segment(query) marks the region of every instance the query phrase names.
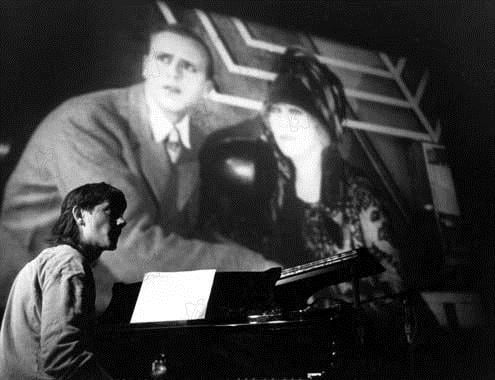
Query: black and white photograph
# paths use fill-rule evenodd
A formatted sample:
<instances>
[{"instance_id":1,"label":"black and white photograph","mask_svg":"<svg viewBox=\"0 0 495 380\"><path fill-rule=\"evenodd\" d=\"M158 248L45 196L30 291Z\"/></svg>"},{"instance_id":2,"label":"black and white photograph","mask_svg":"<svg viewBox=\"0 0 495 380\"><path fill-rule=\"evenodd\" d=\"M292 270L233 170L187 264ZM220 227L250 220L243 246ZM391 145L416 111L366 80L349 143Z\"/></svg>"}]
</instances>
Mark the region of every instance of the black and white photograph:
<instances>
[{"instance_id":1,"label":"black and white photograph","mask_svg":"<svg viewBox=\"0 0 495 380\"><path fill-rule=\"evenodd\" d=\"M0 379L487 379L495 377L495 253L493 247L494 91L495 2L487 0L392 1L210 0L115 0L103 1L5 0L0 6Z\"/></svg>"}]
</instances>

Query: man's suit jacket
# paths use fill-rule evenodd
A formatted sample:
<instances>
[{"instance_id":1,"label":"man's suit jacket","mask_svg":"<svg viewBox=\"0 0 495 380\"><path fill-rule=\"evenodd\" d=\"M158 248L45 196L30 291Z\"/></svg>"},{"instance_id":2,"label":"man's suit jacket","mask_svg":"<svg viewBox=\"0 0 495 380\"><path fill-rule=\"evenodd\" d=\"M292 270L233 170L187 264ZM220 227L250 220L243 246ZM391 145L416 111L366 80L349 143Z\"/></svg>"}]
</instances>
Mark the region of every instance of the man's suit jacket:
<instances>
[{"instance_id":1,"label":"man's suit jacket","mask_svg":"<svg viewBox=\"0 0 495 380\"><path fill-rule=\"evenodd\" d=\"M190 231L194 217L194 200L199 179L196 155L203 138L199 129L191 125L191 150L182 155L178 166L174 169L162 144L154 142L148 122L148 112L144 97L143 84L127 88L107 90L81 96L68 100L48 115L35 131L6 186L1 219L3 226L32 257L44 249L52 227L59 215L61 202L69 191L83 184L104 181L122 190L129 204L123 216L127 221L115 251L104 253L94 269L97 292L97 310L102 311L109 301L114 281L132 282L140 281L147 271L169 271L214 268L222 270L263 270L265 263L258 255L243 249L182 238ZM0 248L1 262L17 261L17 257L26 257L25 252L2 252ZM177 193L172 188L173 170L177 170Z\"/></svg>"}]
</instances>

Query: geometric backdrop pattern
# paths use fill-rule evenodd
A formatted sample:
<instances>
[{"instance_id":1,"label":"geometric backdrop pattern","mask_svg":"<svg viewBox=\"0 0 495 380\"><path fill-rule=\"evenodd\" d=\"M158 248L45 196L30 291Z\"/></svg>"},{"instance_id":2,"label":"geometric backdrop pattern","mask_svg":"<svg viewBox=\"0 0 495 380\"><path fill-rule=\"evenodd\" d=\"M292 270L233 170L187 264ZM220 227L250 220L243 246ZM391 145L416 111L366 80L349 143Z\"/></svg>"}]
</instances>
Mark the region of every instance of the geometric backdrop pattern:
<instances>
[{"instance_id":1,"label":"geometric backdrop pattern","mask_svg":"<svg viewBox=\"0 0 495 380\"><path fill-rule=\"evenodd\" d=\"M428 70L411 63L404 57L393 57L386 53L368 50L297 31L284 29L198 9L184 9L160 0L155 3L168 24L183 23L197 31L209 46L213 54L217 87L210 95L199 121L205 123L207 131L236 123L253 116L261 110L268 85L275 77L272 67L277 58L289 45L299 45L311 51L341 79L356 118L349 115L343 126L349 130L348 146L343 148L343 154L369 172L374 172L382 189L387 195L397 214L405 220L410 221L411 210L417 203L415 185L409 175L411 145L417 145L420 152L422 143L441 143L441 126L435 114L434 95L429 82ZM418 179L428 188L428 177ZM413 159L423 160L421 155Z\"/></svg>"},{"instance_id":2,"label":"geometric backdrop pattern","mask_svg":"<svg viewBox=\"0 0 495 380\"><path fill-rule=\"evenodd\" d=\"M395 60L385 53L372 51L341 45L336 48L336 44L316 36L303 36L319 52L318 59L339 75L345 87L346 95L357 105L356 110L359 114L360 105L367 103L369 107L376 107L381 110L386 109L391 115L395 112L405 114L411 111L411 119L404 123L401 117L396 118L403 123L386 124L374 118L357 120L347 120L346 127L421 141L438 143L441 135L441 127L438 121L428 117L422 107L423 96L427 90L429 77L428 70L424 69L419 79L408 83L403 75L407 70L407 58L401 57ZM247 23L237 18L212 14L212 15L197 9L194 12L208 39L212 44L224 67L231 76L240 76L260 81L271 81L276 77L274 73L263 67L252 66L252 62L242 62L242 53L239 58L236 53L243 51L252 51L256 50L269 54L282 54L287 47L273 40L277 33L271 33L275 28L253 23ZM251 94L233 93L225 93L214 91L211 95L211 100L238 107L255 110L260 110L263 104ZM164 1L159 1L158 5L168 23L176 23L177 19L169 6ZM233 48L228 42L234 38L238 44ZM265 38L257 38L250 30L254 30ZM228 39L221 34L226 33Z\"/></svg>"}]
</instances>

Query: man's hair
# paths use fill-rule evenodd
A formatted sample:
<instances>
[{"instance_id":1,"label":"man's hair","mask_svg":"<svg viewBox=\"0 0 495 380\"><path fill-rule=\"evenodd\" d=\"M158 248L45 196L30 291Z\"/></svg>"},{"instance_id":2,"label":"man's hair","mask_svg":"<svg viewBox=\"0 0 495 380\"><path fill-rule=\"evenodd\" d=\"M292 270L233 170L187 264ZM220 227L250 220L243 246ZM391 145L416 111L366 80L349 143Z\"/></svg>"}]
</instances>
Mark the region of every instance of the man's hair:
<instances>
[{"instance_id":1,"label":"man's hair","mask_svg":"<svg viewBox=\"0 0 495 380\"><path fill-rule=\"evenodd\" d=\"M61 206L61 212L59 217L52 229L52 234L50 242L54 244L68 244L74 246L79 245L79 232L78 227L72 213L73 206L77 206L84 210L91 211L98 205L108 201L112 209L115 209L118 213L122 213L125 209L127 205L125 197L122 191L108 184L103 182L97 183L86 184L70 191L64 199Z\"/></svg>"},{"instance_id":2,"label":"man's hair","mask_svg":"<svg viewBox=\"0 0 495 380\"><path fill-rule=\"evenodd\" d=\"M196 32L189 28L185 26L178 24L167 24L164 22L158 22L151 25L148 31L148 35L146 47L146 54L149 54L151 45L151 41L153 37L157 34L164 32L169 32L181 36L188 38L196 42L201 46L205 53L207 62L206 67L206 74L208 79L213 79L214 71L214 64L213 57L210 50L208 46L205 42Z\"/></svg>"}]
</instances>

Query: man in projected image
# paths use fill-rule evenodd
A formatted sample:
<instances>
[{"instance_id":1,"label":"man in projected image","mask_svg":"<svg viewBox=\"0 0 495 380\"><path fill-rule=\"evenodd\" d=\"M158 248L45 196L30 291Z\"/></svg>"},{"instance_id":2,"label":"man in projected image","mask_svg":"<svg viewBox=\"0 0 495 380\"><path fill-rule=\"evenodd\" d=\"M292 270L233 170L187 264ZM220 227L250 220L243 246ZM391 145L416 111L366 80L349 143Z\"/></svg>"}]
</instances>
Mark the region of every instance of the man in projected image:
<instances>
[{"instance_id":1,"label":"man in projected image","mask_svg":"<svg viewBox=\"0 0 495 380\"><path fill-rule=\"evenodd\" d=\"M197 35L182 26L159 25L151 30L148 50L143 62L144 82L127 88L106 90L70 99L48 115L35 131L6 187L1 218L3 226L32 257L44 247L46 238L57 217L57 211L63 198L70 189L89 182L105 181L123 190L128 201L127 226L115 255L103 255L94 269L97 294L97 311L103 311L111 299L111 289L114 282L138 282L147 271L170 271L212 268L223 270L264 270L274 264L256 253L232 244L212 244L188 238L194 226L196 189L199 180L197 160L197 152L204 138L203 134L190 120L191 111L212 88L213 62L207 46ZM2 260L19 261L13 252L4 252ZM42 170L39 166L39 152L46 152Z\"/></svg>"},{"instance_id":2,"label":"man in projected image","mask_svg":"<svg viewBox=\"0 0 495 380\"><path fill-rule=\"evenodd\" d=\"M95 287L91 266L105 250L115 251L119 236L126 223L123 216L126 205L126 199L121 191L105 183L94 183L84 185L69 192L62 203L60 214L52 230L52 246L44 250L18 273L9 295L0 333L0 379L50 379L55 378L86 379L103 379L110 378L98 365L92 351L93 330L95 319Z\"/></svg>"}]
</instances>

